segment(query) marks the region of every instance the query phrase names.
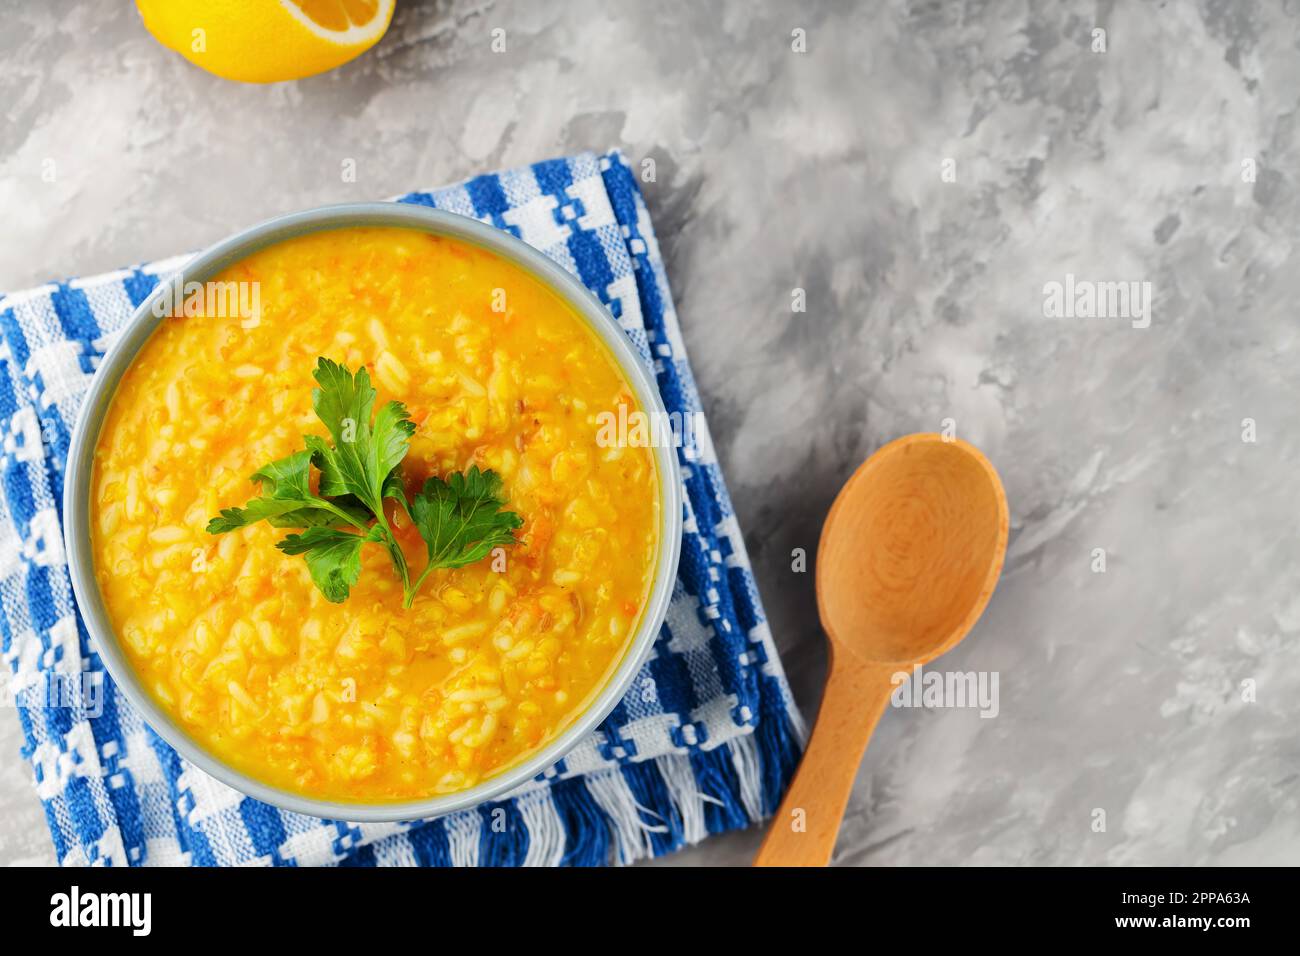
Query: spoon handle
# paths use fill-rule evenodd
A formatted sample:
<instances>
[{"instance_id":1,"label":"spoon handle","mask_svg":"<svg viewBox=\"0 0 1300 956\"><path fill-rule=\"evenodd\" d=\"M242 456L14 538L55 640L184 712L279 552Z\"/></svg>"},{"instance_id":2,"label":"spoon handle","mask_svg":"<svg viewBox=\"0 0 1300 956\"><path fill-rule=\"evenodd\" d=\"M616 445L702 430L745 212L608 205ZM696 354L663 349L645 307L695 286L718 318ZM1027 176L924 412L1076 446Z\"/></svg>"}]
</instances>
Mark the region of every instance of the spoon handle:
<instances>
[{"instance_id":1,"label":"spoon handle","mask_svg":"<svg viewBox=\"0 0 1300 956\"><path fill-rule=\"evenodd\" d=\"M754 866L825 866L829 862L861 758L893 689L891 678L897 667L863 662L848 652L837 652L832 644L829 679L812 734L792 784L786 794L755 859Z\"/></svg>"}]
</instances>

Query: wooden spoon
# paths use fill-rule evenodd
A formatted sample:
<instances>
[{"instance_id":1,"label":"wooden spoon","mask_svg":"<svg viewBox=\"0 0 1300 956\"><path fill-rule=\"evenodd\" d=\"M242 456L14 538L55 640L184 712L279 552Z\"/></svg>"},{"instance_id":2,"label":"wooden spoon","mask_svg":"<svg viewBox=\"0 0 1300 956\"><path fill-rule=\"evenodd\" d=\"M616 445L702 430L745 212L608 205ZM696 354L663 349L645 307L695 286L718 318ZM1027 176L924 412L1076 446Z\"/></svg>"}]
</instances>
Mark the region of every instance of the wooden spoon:
<instances>
[{"instance_id":1,"label":"wooden spoon","mask_svg":"<svg viewBox=\"0 0 1300 956\"><path fill-rule=\"evenodd\" d=\"M886 444L858 468L835 500L823 528L817 557L816 580L820 617L830 643L830 673L815 727L796 775L754 862L761 866L823 866L828 864L862 754L895 686L892 676L938 657L958 643L981 615L997 583L1008 538L1008 508L999 476L985 457L968 443L934 434L913 434Z\"/></svg>"}]
</instances>

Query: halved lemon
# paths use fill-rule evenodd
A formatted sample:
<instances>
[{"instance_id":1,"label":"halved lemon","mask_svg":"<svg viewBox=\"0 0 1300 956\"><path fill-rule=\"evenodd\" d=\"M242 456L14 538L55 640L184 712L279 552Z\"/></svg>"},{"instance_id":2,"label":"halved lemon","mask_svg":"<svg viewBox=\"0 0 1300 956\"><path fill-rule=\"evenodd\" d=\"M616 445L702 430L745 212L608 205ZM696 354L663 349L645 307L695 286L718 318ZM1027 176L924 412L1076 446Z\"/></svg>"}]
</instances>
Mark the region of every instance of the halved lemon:
<instances>
[{"instance_id":1,"label":"halved lemon","mask_svg":"<svg viewBox=\"0 0 1300 956\"><path fill-rule=\"evenodd\" d=\"M324 72L351 60L375 44L387 32L396 0L135 0L148 30L158 41L200 67L220 77L246 82L267 83L301 78Z\"/></svg>"}]
</instances>

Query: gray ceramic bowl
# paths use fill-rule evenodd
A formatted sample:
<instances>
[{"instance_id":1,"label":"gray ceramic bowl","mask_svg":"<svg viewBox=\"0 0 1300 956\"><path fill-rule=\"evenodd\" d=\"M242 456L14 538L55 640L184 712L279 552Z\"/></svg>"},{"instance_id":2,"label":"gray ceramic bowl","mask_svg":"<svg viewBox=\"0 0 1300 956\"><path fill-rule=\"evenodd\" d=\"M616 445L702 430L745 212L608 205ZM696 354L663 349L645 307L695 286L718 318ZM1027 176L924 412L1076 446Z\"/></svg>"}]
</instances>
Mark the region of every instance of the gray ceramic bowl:
<instances>
[{"instance_id":1,"label":"gray ceramic bowl","mask_svg":"<svg viewBox=\"0 0 1300 956\"><path fill-rule=\"evenodd\" d=\"M648 653L665 617L677 569L682 529L680 477L674 448L654 447L660 481L660 546L649 604L639 628L616 671L589 708L571 726L527 760L464 791L417 801L387 804L355 804L317 800L264 784L226 765L203 748L160 708L138 679L111 628L93 570L90 540L90 498L93 457L106 411L123 374L160 321L152 306L161 293L162 285L138 309L98 370L72 436L64 495L65 537L70 570L78 605L95 645L113 680L154 729L185 758L219 780L256 799L293 811L320 817L365 822L419 819L469 807L507 793L553 764L594 728L622 698ZM272 219L219 243L193 258L184 268L184 282L206 282L234 263L263 248L297 236L329 229L364 226L406 227L462 240L483 247L518 265L546 284L582 317L612 352L646 413L663 415L666 411L651 372L601 303L573 276L532 247L497 229L465 217L418 206L384 202L330 206Z\"/></svg>"}]
</instances>

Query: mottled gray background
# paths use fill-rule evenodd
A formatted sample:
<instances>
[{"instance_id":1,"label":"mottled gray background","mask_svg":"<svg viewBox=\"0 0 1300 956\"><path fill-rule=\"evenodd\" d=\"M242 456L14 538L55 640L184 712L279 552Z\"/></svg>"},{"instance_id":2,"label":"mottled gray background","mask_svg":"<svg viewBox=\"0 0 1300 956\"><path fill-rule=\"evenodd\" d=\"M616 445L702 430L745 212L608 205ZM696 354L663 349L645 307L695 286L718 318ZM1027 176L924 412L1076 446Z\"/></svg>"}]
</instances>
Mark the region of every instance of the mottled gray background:
<instances>
[{"instance_id":1,"label":"mottled gray background","mask_svg":"<svg viewBox=\"0 0 1300 956\"><path fill-rule=\"evenodd\" d=\"M270 215L343 199L377 198L511 164L612 145L658 162L658 182L645 186L704 402L797 699L813 714L825 663L810 574L791 573L791 549L814 550L822 516L851 468L887 439L951 420L1001 468L1013 512L1007 571L982 623L942 666L1000 673L1000 715L985 721L972 710L889 710L865 758L835 861L846 864L1294 863L1300 860L1300 659L1300 547L1297 543L1297 192L1300 59L1296 2L950 3L603 2L418 4L402 0L390 35L363 59L325 76L264 89L220 82L159 47L142 29L130 2L5 3L0 25L0 285L8 288L194 249ZM53 860L12 713L0 713L0 861ZM1145 331L1122 319L1044 319L1042 287L1070 272L1083 279L1152 282L1155 318ZM746 863L758 843L753 832L714 840L670 863ZM791 314L792 288L807 289L807 313ZM489 52L493 28L507 29L507 53ZM358 182L340 182L342 159L356 159ZM807 53L791 52L792 29L807 30ZM1094 548L1107 549L1106 573L1090 570ZM1106 29L1107 52L1092 52L1093 28ZM1092 832L1094 808L1107 811L1107 832ZM1257 442L1242 441L1244 418L1256 420ZM941 180L944 158L956 160L956 182ZM56 182L41 181L45 159L56 160Z\"/></svg>"}]
</instances>

